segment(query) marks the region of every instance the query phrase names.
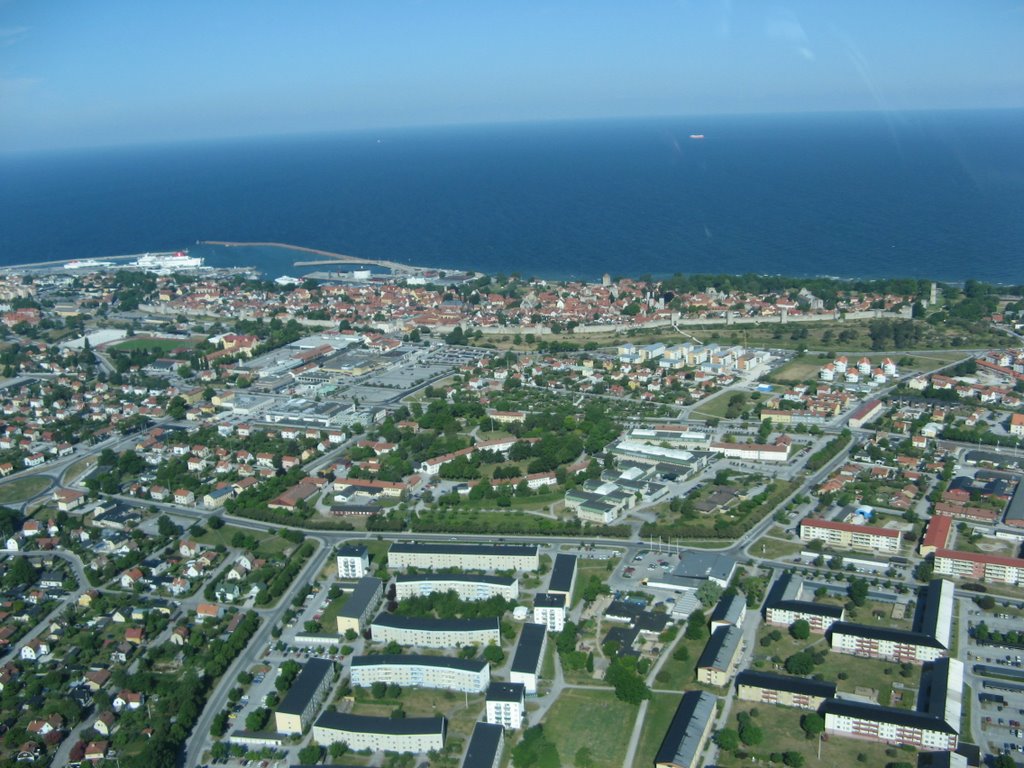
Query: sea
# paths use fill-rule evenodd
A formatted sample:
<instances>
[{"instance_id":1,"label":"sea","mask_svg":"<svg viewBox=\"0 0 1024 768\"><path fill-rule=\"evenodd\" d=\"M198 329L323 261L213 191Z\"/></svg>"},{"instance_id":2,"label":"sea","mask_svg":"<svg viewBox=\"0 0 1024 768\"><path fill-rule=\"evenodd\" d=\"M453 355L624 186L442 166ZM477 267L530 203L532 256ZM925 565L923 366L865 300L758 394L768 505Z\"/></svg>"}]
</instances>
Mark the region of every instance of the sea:
<instances>
[{"instance_id":1,"label":"sea","mask_svg":"<svg viewBox=\"0 0 1024 768\"><path fill-rule=\"evenodd\" d=\"M440 268L561 279L705 273L751 273L852 278L913 277L955 282L972 278L1002 284L1024 284L1024 110L685 117L402 129L37 153L0 153L0 265L184 249L216 266L254 266L270 276L311 272L294 266L298 254L273 248L230 248L202 245L198 241L281 242L367 258Z\"/></svg>"}]
</instances>

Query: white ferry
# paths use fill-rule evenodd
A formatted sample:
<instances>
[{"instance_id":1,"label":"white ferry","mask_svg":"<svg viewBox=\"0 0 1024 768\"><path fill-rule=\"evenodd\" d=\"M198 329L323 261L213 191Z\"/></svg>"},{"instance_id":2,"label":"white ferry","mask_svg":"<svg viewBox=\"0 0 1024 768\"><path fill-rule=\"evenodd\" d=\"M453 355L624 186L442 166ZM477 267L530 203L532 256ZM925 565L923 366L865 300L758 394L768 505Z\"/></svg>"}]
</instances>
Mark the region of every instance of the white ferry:
<instances>
[{"instance_id":1,"label":"white ferry","mask_svg":"<svg viewBox=\"0 0 1024 768\"><path fill-rule=\"evenodd\" d=\"M138 257L130 266L162 274L169 274L177 271L202 268L204 264L204 258L189 256L187 251L179 251L163 253L147 253Z\"/></svg>"},{"instance_id":2,"label":"white ferry","mask_svg":"<svg viewBox=\"0 0 1024 768\"><path fill-rule=\"evenodd\" d=\"M95 269L113 267L115 263L108 261L102 261L89 259L83 260L73 260L64 264L64 268L69 270L88 269Z\"/></svg>"}]
</instances>

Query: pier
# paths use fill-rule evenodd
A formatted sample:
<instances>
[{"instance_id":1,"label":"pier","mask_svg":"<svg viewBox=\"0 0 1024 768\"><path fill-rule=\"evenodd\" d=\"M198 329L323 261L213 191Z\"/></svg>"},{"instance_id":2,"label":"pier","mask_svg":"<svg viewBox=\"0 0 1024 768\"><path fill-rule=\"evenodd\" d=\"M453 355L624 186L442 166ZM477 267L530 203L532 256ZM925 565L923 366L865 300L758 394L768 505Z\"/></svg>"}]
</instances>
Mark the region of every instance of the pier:
<instances>
[{"instance_id":1,"label":"pier","mask_svg":"<svg viewBox=\"0 0 1024 768\"><path fill-rule=\"evenodd\" d=\"M298 267L327 266L340 264L373 265L388 269L395 273L416 273L423 268L386 260L377 260L336 253L318 249L275 242L236 242L207 240L199 244L229 247L269 247L287 249L324 258L293 262L293 266Z\"/></svg>"}]
</instances>

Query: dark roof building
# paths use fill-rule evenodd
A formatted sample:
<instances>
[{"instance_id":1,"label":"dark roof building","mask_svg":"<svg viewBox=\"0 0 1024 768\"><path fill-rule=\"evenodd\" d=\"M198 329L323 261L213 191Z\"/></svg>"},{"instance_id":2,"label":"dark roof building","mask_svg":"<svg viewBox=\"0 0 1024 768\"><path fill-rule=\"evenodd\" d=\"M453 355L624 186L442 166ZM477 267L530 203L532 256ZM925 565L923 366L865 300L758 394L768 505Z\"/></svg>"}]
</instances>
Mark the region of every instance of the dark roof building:
<instances>
[{"instance_id":1,"label":"dark roof building","mask_svg":"<svg viewBox=\"0 0 1024 768\"><path fill-rule=\"evenodd\" d=\"M478 721L475 725L461 768L497 768L500 761L504 738L504 730L502 726Z\"/></svg>"},{"instance_id":2,"label":"dark roof building","mask_svg":"<svg viewBox=\"0 0 1024 768\"><path fill-rule=\"evenodd\" d=\"M683 694L678 707L655 758L655 768L697 768L709 733L713 725L715 713L715 697L705 691L689 691Z\"/></svg>"},{"instance_id":3,"label":"dark roof building","mask_svg":"<svg viewBox=\"0 0 1024 768\"><path fill-rule=\"evenodd\" d=\"M836 684L788 675L782 675L745 670L738 673L735 681L737 686L749 686L763 688L828 699L834 698L836 690Z\"/></svg>"},{"instance_id":4,"label":"dark roof building","mask_svg":"<svg viewBox=\"0 0 1024 768\"><path fill-rule=\"evenodd\" d=\"M560 592L565 594L568 600L571 596L576 576L577 564L577 556L568 554L558 554L555 558L550 578L548 592Z\"/></svg>"}]
</instances>

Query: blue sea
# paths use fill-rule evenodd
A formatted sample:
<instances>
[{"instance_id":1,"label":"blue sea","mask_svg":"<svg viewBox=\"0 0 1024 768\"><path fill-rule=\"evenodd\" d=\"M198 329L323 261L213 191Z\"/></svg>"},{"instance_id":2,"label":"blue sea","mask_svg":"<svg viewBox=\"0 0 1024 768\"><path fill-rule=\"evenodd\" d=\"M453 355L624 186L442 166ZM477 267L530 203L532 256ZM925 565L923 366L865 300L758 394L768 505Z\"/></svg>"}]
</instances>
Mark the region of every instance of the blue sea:
<instances>
[{"instance_id":1,"label":"blue sea","mask_svg":"<svg viewBox=\"0 0 1024 768\"><path fill-rule=\"evenodd\" d=\"M903 276L1024 283L1024 110L1003 111L700 117L413 129L29 154L0 154L0 265L187 248L216 265L252 264L271 275L304 273L292 265L294 254L272 249L229 249L195 245L200 240L283 242L364 257L421 265L556 278L714 272L867 277Z\"/></svg>"}]
</instances>

